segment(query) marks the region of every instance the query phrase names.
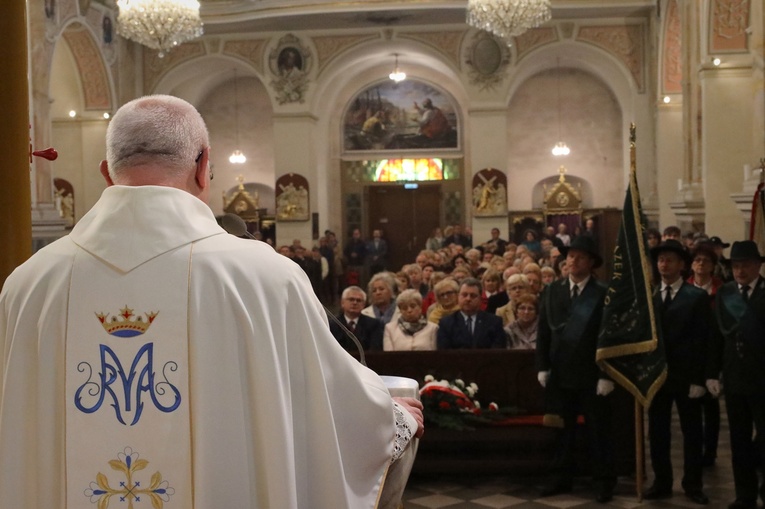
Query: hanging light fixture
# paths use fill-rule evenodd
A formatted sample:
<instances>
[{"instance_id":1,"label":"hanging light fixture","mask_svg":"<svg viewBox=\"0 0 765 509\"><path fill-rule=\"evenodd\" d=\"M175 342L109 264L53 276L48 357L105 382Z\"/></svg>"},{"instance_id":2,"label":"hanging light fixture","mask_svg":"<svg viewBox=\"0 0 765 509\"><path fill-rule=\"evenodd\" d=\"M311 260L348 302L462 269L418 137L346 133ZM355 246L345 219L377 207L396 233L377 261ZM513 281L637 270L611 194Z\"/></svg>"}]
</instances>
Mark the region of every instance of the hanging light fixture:
<instances>
[{"instance_id":1,"label":"hanging light fixture","mask_svg":"<svg viewBox=\"0 0 765 509\"><path fill-rule=\"evenodd\" d=\"M560 82L560 71L559 58L557 59L556 72L557 100L558 124L558 141L551 151L554 156L566 156L570 154L570 149L562 139L561 132L561 105Z\"/></svg>"},{"instance_id":2,"label":"hanging light fixture","mask_svg":"<svg viewBox=\"0 0 765 509\"><path fill-rule=\"evenodd\" d=\"M467 11L467 24L482 30L490 32L503 39L509 44L512 38L520 35L530 29L537 27L551 19L550 0L468 0Z\"/></svg>"},{"instance_id":3,"label":"hanging light fixture","mask_svg":"<svg viewBox=\"0 0 765 509\"><path fill-rule=\"evenodd\" d=\"M203 35L203 24L200 17L200 5L198 0L117 0L117 5L119 10L117 18L117 33L140 44L159 51L159 57L163 57L171 49L183 43Z\"/></svg>"},{"instance_id":4,"label":"hanging light fixture","mask_svg":"<svg viewBox=\"0 0 765 509\"><path fill-rule=\"evenodd\" d=\"M238 95L237 74L237 70L234 68L234 78L235 100L235 118L236 140L236 147L240 147L239 126L238 118L239 114ZM242 151L236 148L229 157L230 164L243 164L247 160Z\"/></svg>"},{"instance_id":5,"label":"hanging light fixture","mask_svg":"<svg viewBox=\"0 0 765 509\"><path fill-rule=\"evenodd\" d=\"M406 79L406 73L399 70L398 63L398 53L394 54L395 58L395 64L394 71L389 74L389 78L393 81L397 83Z\"/></svg>"}]
</instances>

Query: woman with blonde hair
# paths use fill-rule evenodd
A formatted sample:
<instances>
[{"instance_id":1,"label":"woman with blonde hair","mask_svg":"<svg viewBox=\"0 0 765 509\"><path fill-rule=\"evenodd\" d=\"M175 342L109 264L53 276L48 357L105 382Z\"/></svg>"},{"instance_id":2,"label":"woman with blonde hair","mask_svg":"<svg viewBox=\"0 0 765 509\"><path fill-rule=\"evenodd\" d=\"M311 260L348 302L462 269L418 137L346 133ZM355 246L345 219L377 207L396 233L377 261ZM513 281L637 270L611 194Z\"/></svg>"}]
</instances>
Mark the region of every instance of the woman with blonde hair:
<instances>
[{"instance_id":1,"label":"woman with blonde hair","mask_svg":"<svg viewBox=\"0 0 765 509\"><path fill-rule=\"evenodd\" d=\"M519 274L513 274L505 281L505 290L510 300L507 304L497 309L495 314L503 319L503 326L507 327L511 323L515 321L516 317L513 305L514 300L519 298L520 296L529 292L530 285L529 280L525 275Z\"/></svg>"},{"instance_id":2,"label":"woman with blonde hair","mask_svg":"<svg viewBox=\"0 0 765 509\"><path fill-rule=\"evenodd\" d=\"M378 319L384 324L398 320L398 309L395 305L396 287L396 281L394 275L389 272L381 272L374 275L371 279L368 285L368 292L370 305L362 310L362 314Z\"/></svg>"},{"instance_id":3,"label":"woman with blonde hair","mask_svg":"<svg viewBox=\"0 0 765 509\"><path fill-rule=\"evenodd\" d=\"M459 284L454 279L447 277L435 285L434 290L436 297L436 303L429 307L427 314L427 319L431 322L438 324L441 319L459 310L458 300Z\"/></svg>"},{"instance_id":4,"label":"woman with blonde hair","mask_svg":"<svg viewBox=\"0 0 765 509\"><path fill-rule=\"evenodd\" d=\"M422 298L420 293L412 288L404 291L397 298L396 302L400 315L397 321L392 321L385 326L383 341L383 350L390 351L435 350L438 325L425 319L422 313Z\"/></svg>"}]
</instances>

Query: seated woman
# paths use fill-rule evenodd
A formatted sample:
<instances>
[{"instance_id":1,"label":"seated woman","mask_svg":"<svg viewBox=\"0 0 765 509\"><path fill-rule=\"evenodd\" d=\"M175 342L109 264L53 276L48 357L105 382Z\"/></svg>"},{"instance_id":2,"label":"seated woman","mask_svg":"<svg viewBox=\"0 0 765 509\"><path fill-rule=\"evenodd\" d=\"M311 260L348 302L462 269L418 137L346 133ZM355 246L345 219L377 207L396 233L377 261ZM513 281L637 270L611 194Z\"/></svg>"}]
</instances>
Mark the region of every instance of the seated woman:
<instances>
[{"instance_id":1,"label":"seated woman","mask_svg":"<svg viewBox=\"0 0 765 509\"><path fill-rule=\"evenodd\" d=\"M437 301L428 309L427 316L428 321L438 324L441 319L459 310L458 300L459 284L453 278L446 278L435 285L434 290Z\"/></svg>"},{"instance_id":2,"label":"seated woman","mask_svg":"<svg viewBox=\"0 0 765 509\"><path fill-rule=\"evenodd\" d=\"M483 290L481 296L482 303L481 304L481 310L486 312L489 298L502 290L501 279L501 273L493 269L488 269L482 274L481 281Z\"/></svg>"},{"instance_id":3,"label":"seated woman","mask_svg":"<svg viewBox=\"0 0 765 509\"><path fill-rule=\"evenodd\" d=\"M411 288L411 279L409 275L403 269L395 274L395 276L397 287L397 295L404 291Z\"/></svg>"},{"instance_id":4,"label":"seated woman","mask_svg":"<svg viewBox=\"0 0 765 509\"><path fill-rule=\"evenodd\" d=\"M385 326L383 341L383 350L390 351L435 350L438 325L425 319L422 313L422 298L419 292L412 289L403 291L398 297L396 302L400 315L396 322L392 321Z\"/></svg>"},{"instance_id":5,"label":"seated woman","mask_svg":"<svg viewBox=\"0 0 765 509\"><path fill-rule=\"evenodd\" d=\"M394 275L389 272L381 272L374 275L371 279L368 285L368 292L371 305L362 310L362 314L378 319L384 324L397 320L399 315L398 309L395 305L396 285L396 281Z\"/></svg>"},{"instance_id":6,"label":"seated woman","mask_svg":"<svg viewBox=\"0 0 765 509\"><path fill-rule=\"evenodd\" d=\"M536 349L538 323L539 319L538 300L536 296L527 293L519 296L513 300L511 304L513 308L516 319L503 329L508 335L508 349Z\"/></svg>"},{"instance_id":7,"label":"seated woman","mask_svg":"<svg viewBox=\"0 0 765 509\"><path fill-rule=\"evenodd\" d=\"M514 311L513 304L515 300L524 294L529 293L530 289L529 279L525 275L519 274L513 274L505 281L505 290L509 298L509 303L498 308L495 314L503 319L503 326L506 327L515 320L516 316Z\"/></svg>"}]
</instances>

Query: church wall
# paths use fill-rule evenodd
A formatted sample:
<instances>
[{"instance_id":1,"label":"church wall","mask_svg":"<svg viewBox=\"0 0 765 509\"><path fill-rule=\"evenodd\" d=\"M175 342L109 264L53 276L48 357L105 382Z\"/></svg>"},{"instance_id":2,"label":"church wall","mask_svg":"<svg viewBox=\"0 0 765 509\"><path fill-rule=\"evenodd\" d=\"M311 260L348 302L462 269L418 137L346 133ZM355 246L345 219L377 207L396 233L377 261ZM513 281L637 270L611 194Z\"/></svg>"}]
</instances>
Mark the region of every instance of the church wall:
<instances>
[{"instance_id":1,"label":"church wall","mask_svg":"<svg viewBox=\"0 0 765 509\"><path fill-rule=\"evenodd\" d=\"M276 178L274 170L274 149L273 110L270 99L262 83L256 78L240 76L237 80L236 94L238 98L238 107L234 104L235 88L233 82L233 72L229 71L231 79L210 90L197 106L206 123L210 134L211 160L215 177L213 181L210 206L216 215L222 213L222 192L237 184L237 177L241 174L246 177L247 182L260 183L273 188ZM230 163L228 158L237 147L247 158L246 162L240 165ZM260 202L260 208L268 208L272 213L275 206L273 202L268 203ZM237 115L239 128L238 141L236 131Z\"/></svg>"},{"instance_id":2,"label":"church wall","mask_svg":"<svg viewBox=\"0 0 765 509\"><path fill-rule=\"evenodd\" d=\"M684 144L683 127L683 115L682 106L679 102L680 96L668 104L661 104L658 108L656 133L657 145L657 167L661 169L657 173L658 217L651 218L662 228L675 224L677 220L669 204L676 199L679 192L678 180L682 179L683 171Z\"/></svg>"},{"instance_id":3,"label":"church wall","mask_svg":"<svg viewBox=\"0 0 765 509\"><path fill-rule=\"evenodd\" d=\"M544 71L530 78L518 87L508 108L507 156L509 206L511 210L527 210L532 208L531 188L539 181L557 173L560 165L565 165L569 174L597 183L595 196L590 197L593 207L621 207L624 198L623 177L622 121L620 109L612 93L606 85L590 74L577 69L563 68ZM572 154L559 157L553 156L550 151L559 138L568 144ZM561 97L560 130L558 126L557 91L559 87Z\"/></svg>"},{"instance_id":4,"label":"church wall","mask_svg":"<svg viewBox=\"0 0 765 509\"><path fill-rule=\"evenodd\" d=\"M742 190L744 177L743 166L756 164L759 147L753 147L751 134L753 126L754 114L752 110L756 92L751 70L717 70L703 74L702 80L705 124L702 143L704 165L702 169L704 181L707 231L721 236L726 241L743 239L746 234L742 218L730 196Z\"/></svg>"}]
</instances>

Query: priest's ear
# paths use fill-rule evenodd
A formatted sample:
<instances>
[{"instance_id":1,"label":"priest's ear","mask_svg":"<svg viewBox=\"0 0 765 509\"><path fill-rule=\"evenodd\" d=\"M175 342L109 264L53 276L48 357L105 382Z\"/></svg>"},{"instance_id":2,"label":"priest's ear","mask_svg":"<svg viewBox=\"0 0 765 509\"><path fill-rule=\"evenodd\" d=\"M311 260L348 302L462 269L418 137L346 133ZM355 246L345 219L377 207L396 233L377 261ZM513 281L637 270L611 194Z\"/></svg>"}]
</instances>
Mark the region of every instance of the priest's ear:
<instances>
[{"instance_id":1,"label":"priest's ear","mask_svg":"<svg viewBox=\"0 0 765 509\"><path fill-rule=\"evenodd\" d=\"M213 178L212 170L209 164L209 146L200 151L195 161L196 166L195 173L195 179L198 186L202 189L209 187L209 183Z\"/></svg>"},{"instance_id":2,"label":"priest's ear","mask_svg":"<svg viewBox=\"0 0 765 509\"><path fill-rule=\"evenodd\" d=\"M102 160L100 164L100 171L105 180L107 184L107 188L108 187L115 185L109 174L108 168L108 164L106 160Z\"/></svg>"}]
</instances>

